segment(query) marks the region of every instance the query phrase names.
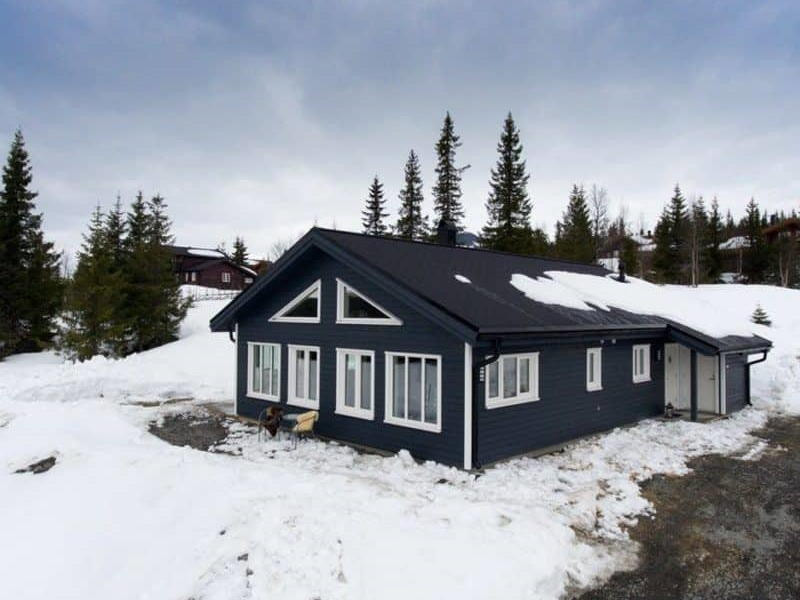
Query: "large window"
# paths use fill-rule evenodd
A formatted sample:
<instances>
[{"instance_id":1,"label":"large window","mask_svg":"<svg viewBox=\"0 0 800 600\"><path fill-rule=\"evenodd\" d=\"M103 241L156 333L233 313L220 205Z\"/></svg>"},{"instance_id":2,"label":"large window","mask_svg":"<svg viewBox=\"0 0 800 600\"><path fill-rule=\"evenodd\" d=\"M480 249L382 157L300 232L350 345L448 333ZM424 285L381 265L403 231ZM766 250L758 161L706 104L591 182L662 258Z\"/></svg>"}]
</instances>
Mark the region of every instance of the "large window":
<instances>
[{"instance_id":1,"label":"large window","mask_svg":"<svg viewBox=\"0 0 800 600\"><path fill-rule=\"evenodd\" d=\"M393 315L343 281L337 279L337 323L341 324L374 325L400 325L403 323Z\"/></svg>"},{"instance_id":2,"label":"large window","mask_svg":"<svg viewBox=\"0 0 800 600\"><path fill-rule=\"evenodd\" d=\"M596 391L602 389L602 348L588 348L586 358L587 358L586 369L586 387L587 391Z\"/></svg>"},{"instance_id":3,"label":"large window","mask_svg":"<svg viewBox=\"0 0 800 600\"><path fill-rule=\"evenodd\" d=\"M486 367L486 408L495 408L539 400L538 352L523 354L503 355Z\"/></svg>"},{"instance_id":4,"label":"large window","mask_svg":"<svg viewBox=\"0 0 800 600\"><path fill-rule=\"evenodd\" d=\"M288 375L289 387L287 403L298 406L314 409L319 409L319 372L320 352L318 347L289 345L288 350L289 364Z\"/></svg>"},{"instance_id":5,"label":"large window","mask_svg":"<svg viewBox=\"0 0 800 600\"><path fill-rule=\"evenodd\" d=\"M280 344L274 344L249 342L248 347L248 396L256 398L278 401L280 392Z\"/></svg>"},{"instance_id":6,"label":"large window","mask_svg":"<svg viewBox=\"0 0 800 600\"><path fill-rule=\"evenodd\" d=\"M336 412L344 415L372 420L374 416L374 376L375 360L373 351L346 349L337 349L337 381Z\"/></svg>"},{"instance_id":7,"label":"large window","mask_svg":"<svg viewBox=\"0 0 800 600\"><path fill-rule=\"evenodd\" d=\"M410 354L386 352L386 404L385 421L388 423L437 432L441 432L441 357L436 355Z\"/></svg>"},{"instance_id":8,"label":"large window","mask_svg":"<svg viewBox=\"0 0 800 600\"><path fill-rule=\"evenodd\" d=\"M317 280L293 299L270 318L271 321L281 322L304 323L320 323L321 300L321 281Z\"/></svg>"},{"instance_id":9,"label":"large window","mask_svg":"<svg viewBox=\"0 0 800 600\"><path fill-rule=\"evenodd\" d=\"M638 383L650 381L650 344L645 345L633 345L633 382Z\"/></svg>"}]
</instances>

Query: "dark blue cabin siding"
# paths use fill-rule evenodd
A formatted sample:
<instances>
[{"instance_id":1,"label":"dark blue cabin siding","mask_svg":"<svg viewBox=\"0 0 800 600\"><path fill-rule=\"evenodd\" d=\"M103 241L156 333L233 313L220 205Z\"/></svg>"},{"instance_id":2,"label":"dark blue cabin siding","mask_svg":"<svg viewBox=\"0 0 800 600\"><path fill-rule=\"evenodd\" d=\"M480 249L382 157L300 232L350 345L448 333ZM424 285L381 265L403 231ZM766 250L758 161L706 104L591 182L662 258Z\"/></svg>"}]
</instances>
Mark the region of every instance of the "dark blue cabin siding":
<instances>
[{"instance_id":1,"label":"dark blue cabin siding","mask_svg":"<svg viewBox=\"0 0 800 600\"><path fill-rule=\"evenodd\" d=\"M569 344L533 345L506 353L539 352L539 392L540 400L506 407L487 409L485 403L485 381L476 382L476 401L478 405L478 430L477 457L481 464L487 464L511 456L557 444L585 435L606 430L663 413L664 393L663 341L659 339L639 340L616 339L616 344L607 339L602 346L602 390L590 392L586 391L586 349L600 346L599 342ZM635 384L632 380L632 345L651 343L650 381Z\"/></svg>"},{"instance_id":2,"label":"dark blue cabin siding","mask_svg":"<svg viewBox=\"0 0 800 600\"><path fill-rule=\"evenodd\" d=\"M746 365L747 357L743 354L730 354L725 356L726 413L732 413L746 407L747 395Z\"/></svg>"},{"instance_id":3,"label":"dark blue cabin siding","mask_svg":"<svg viewBox=\"0 0 800 600\"><path fill-rule=\"evenodd\" d=\"M390 451L409 450L414 457L459 466L463 465L464 343L439 327L366 278L319 250L313 249L302 257L238 317L238 377L237 386L238 414L254 418L271 402L247 397L247 342L281 343L281 403L285 405L288 391L288 344L320 346L320 418L315 430L323 436ZM441 355L442 381L441 433L436 433L385 423L385 351L432 354ZM375 351L375 413L372 421L336 414L336 348L366 349ZM404 321L402 326L368 326L336 324L336 280L337 276ZM269 317L318 279L322 281L321 324L268 322ZM302 412L305 408L285 406L291 412Z\"/></svg>"}]
</instances>

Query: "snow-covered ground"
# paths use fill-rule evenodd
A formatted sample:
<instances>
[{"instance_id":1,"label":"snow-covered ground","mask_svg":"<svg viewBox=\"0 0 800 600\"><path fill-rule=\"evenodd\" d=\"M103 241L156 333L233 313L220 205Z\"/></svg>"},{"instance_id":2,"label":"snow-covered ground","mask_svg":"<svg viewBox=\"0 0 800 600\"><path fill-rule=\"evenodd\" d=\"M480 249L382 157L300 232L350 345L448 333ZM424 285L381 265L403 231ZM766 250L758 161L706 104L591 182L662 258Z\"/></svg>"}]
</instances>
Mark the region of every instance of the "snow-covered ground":
<instances>
[{"instance_id":1,"label":"snow-covered ground","mask_svg":"<svg viewBox=\"0 0 800 600\"><path fill-rule=\"evenodd\" d=\"M146 432L149 421L177 411L199 411L201 404L231 399L235 356L226 334L210 334L206 323L225 302L200 302L187 317L180 341L121 361L97 359L81 364L65 364L52 354L16 356L0 365L0 588L7 598L224 599L255 598L557 598L568 586L586 585L634 562L636 549L623 529L651 511L637 484L655 473L685 474L690 457L717 451L756 460L765 444L750 434L774 412L800 413L800 292L768 287L728 285L668 289L687 306L723 305L733 317L745 321L759 302L773 320L773 327L759 332L776 342L768 361L753 368L754 407L712 424L647 422L572 445L564 454L507 462L478 477L436 464L417 464L405 453L389 458L360 455L346 447L311 441L293 447L284 441L258 442L248 427L236 427L225 448L234 454L208 453L169 445ZM52 454L58 463L44 475L13 472ZM152 406L153 401L190 397L191 401Z\"/></svg>"}]
</instances>

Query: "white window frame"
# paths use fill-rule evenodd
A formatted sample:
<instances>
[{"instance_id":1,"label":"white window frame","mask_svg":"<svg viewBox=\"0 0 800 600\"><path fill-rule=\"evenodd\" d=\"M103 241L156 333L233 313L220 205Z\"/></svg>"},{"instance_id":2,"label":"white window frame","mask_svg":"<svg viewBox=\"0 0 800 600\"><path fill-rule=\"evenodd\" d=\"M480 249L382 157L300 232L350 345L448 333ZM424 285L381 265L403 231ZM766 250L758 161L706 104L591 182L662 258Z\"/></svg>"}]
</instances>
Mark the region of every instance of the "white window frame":
<instances>
[{"instance_id":1,"label":"white window frame","mask_svg":"<svg viewBox=\"0 0 800 600\"><path fill-rule=\"evenodd\" d=\"M320 386L321 354L319 346L299 345L287 345L288 369L287 404L310 409L319 410ZM296 393L296 366L295 353L298 351L305 351L304 366L305 387L308 388L308 376L310 360L310 352L313 351L317 353L316 388L317 394L316 401L308 398L308 389L305 390L305 397L299 397Z\"/></svg>"},{"instance_id":2,"label":"white window frame","mask_svg":"<svg viewBox=\"0 0 800 600\"><path fill-rule=\"evenodd\" d=\"M222 283L231 283L231 272L227 271L223 271L221 274L221 279Z\"/></svg>"},{"instance_id":3,"label":"white window frame","mask_svg":"<svg viewBox=\"0 0 800 600\"><path fill-rule=\"evenodd\" d=\"M389 424L406 427L437 433L441 433L442 411L442 359L441 355L391 351L385 353L385 405L384 422ZM422 370L421 385L424 390L425 378L424 359L435 360L437 365L437 416L436 423L429 423L424 421L425 406L424 401L424 393L421 397L421 420L417 421L406 418L392 416L393 394L393 358L397 356L407 358L421 358L423 363ZM408 415L408 364L406 359L405 374L405 414Z\"/></svg>"},{"instance_id":4,"label":"white window frame","mask_svg":"<svg viewBox=\"0 0 800 600\"><path fill-rule=\"evenodd\" d=\"M587 348L586 355L586 390L590 392L602 390L602 347L596 347L594 348ZM594 360L594 380L590 380L591 366Z\"/></svg>"},{"instance_id":5,"label":"white window frame","mask_svg":"<svg viewBox=\"0 0 800 600\"><path fill-rule=\"evenodd\" d=\"M252 398L279 402L281 387L281 345L277 343L263 342L248 342L247 358L247 396ZM253 361L253 356L255 347L268 346L273 347L273 352L277 352L277 371L278 375L277 392L275 395L264 393L253 389L252 373Z\"/></svg>"},{"instance_id":6,"label":"white window frame","mask_svg":"<svg viewBox=\"0 0 800 600\"><path fill-rule=\"evenodd\" d=\"M641 383L651 381L650 363L651 361L650 344L633 345L632 367L633 369L633 383ZM640 370L637 367L637 359L640 349L644 351L643 363Z\"/></svg>"},{"instance_id":7,"label":"white window frame","mask_svg":"<svg viewBox=\"0 0 800 600\"><path fill-rule=\"evenodd\" d=\"M539 352L528 353L506 354L499 356L497 360L485 366L485 404L487 409L500 408L519 404L539 401ZM507 360L517 360L516 370L517 376L516 389L518 394L507 398L503 398L503 363ZM528 358L530 363L529 376L529 393L519 394L521 372L518 361L523 358ZM490 376L489 369L492 364L497 364L498 372L498 396L490 397Z\"/></svg>"},{"instance_id":8,"label":"white window frame","mask_svg":"<svg viewBox=\"0 0 800 600\"><path fill-rule=\"evenodd\" d=\"M374 420L375 402L375 374L376 370L375 359L375 352L371 350L344 348L337 348L336 386L336 404L335 413L341 415L369 420ZM356 382L355 407L350 407L345 404L346 355L354 355L359 358L356 363ZM369 356L371 360L370 396L371 400L371 405L370 409L361 408L361 383L362 363L360 359L364 356Z\"/></svg>"},{"instance_id":9,"label":"white window frame","mask_svg":"<svg viewBox=\"0 0 800 600\"><path fill-rule=\"evenodd\" d=\"M318 279L301 292L282 308L271 317L268 321L275 322L302 323L321 323L321 317L322 291L321 279ZM317 292L317 313L315 317L307 317L285 316L288 313L315 291Z\"/></svg>"},{"instance_id":10,"label":"white window frame","mask_svg":"<svg viewBox=\"0 0 800 600\"><path fill-rule=\"evenodd\" d=\"M336 323L341 324L398 326L402 325L402 321L380 305L359 291L349 284L337 278L337 310ZM344 316L344 295L346 290L360 297L365 301L373 305L379 310L388 316L385 318L349 318Z\"/></svg>"}]
</instances>

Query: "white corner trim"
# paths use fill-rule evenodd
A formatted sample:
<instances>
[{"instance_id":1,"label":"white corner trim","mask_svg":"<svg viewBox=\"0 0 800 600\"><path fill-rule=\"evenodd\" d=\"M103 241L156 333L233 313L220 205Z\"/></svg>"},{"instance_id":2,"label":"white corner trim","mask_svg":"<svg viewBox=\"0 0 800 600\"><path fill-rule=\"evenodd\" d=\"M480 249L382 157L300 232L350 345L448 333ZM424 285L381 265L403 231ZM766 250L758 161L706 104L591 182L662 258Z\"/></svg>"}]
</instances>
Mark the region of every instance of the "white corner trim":
<instances>
[{"instance_id":1,"label":"white corner trim","mask_svg":"<svg viewBox=\"0 0 800 600\"><path fill-rule=\"evenodd\" d=\"M322 291L321 279L318 279L297 295L288 303L274 314L269 320L271 322L303 323L321 323L321 317ZM307 297L315 291L317 291L317 313L316 317L297 317L285 316L286 313L290 311Z\"/></svg>"},{"instance_id":2,"label":"white corner trim","mask_svg":"<svg viewBox=\"0 0 800 600\"><path fill-rule=\"evenodd\" d=\"M472 346L468 343L464 343L464 445L463 468L466 470L471 470L473 465L472 454L473 443L472 434L472 416L474 398L473 397L473 385L472 371L473 355Z\"/></svg>"},{"instance_id":3,"label":"white corner trim","mask_svg":"<svg viewBox=\"0 0 800 600\"><path fill-rule=\"evenodd\" d=\"M234 415L238 415L238 407L239 385L239 355L240 345L238 323L236 321L234 325L235 345L235 353L234 351L235 358L234 381Z\"/></svg>"},{"instance_id":4,"label":"white corner trim","mask_svg":"<svg viewBox=\"0 0 800 600\"><path fill-rule=\"evenodd\" d=\"M400 319L367 296L359 291L349 284L336 277L337 285L337 295L336 324L367 325L400 326L404 323ZM344 293L345 289L357 295L388 316L385 318L348 318L343 315L344 306Z\"/></svg>"}]
</instances>

